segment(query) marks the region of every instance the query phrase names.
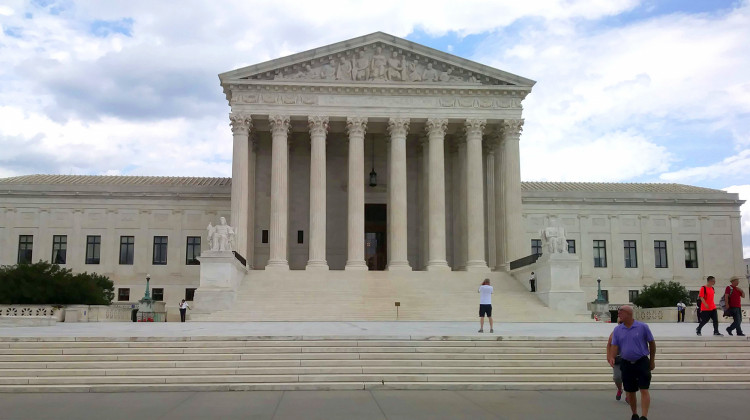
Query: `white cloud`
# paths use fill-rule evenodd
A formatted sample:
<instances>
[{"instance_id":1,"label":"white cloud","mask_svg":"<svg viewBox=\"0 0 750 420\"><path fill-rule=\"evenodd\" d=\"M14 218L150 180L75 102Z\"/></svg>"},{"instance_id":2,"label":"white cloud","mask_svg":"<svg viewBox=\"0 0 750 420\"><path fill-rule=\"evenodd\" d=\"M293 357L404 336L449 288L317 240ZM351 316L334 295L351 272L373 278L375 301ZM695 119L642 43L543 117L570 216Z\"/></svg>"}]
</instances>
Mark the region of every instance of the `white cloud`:
<instances>
[{"instance_id":1,"label":"white cloud","mask_svg":"<svg viewBox=\"0 0 750 420\"><path fill-rule=\"evenodd\" d=\"M694 183L712 179L739 176L746 177L750 172L750 149L740 151L737 155L728 157L720 162L705 166L684 168L676 171L661 174L660 178L665 181L671 182Z\"/></svg>"}]
</instances>

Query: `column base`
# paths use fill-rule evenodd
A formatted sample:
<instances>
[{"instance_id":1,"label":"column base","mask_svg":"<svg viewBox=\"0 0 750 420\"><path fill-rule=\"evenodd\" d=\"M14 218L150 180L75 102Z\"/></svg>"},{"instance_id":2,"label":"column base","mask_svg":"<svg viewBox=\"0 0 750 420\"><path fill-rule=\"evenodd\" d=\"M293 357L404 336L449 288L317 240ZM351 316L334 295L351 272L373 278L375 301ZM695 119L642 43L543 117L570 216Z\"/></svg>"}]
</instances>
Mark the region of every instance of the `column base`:
<instances>
[{"instance_id":1,"label":"column base","mask_svg":"<svg viewBox=\"0 0 750 420\"><path fill-rule=\"evenodd\" d=\"M466 271L469 272L481 272L487 273L491 272L485 261L469 261L467 262Z\"/></svg>"},{"instance_id":2,"label":"column base","mask_svg":"<svg viewBox=\"0 0 750 420\"><path fill-rule=\"evenodd\" d=\"M445 260L438 260L434 261L430 261L427 263L426 270L429 271L451 271L451 268Z\"/></svg>"},{"instance_id":3,"label":"column base","mask_svg":"<svg viewBox=\"0 0 750 420\"><path fill-rule=\"evenodd\" d=\"M305 269L308 270L314 270L325 271L329 270L329 266L325 260L320 261L322 260L314 261L310 260L307 264Z\"/></svg>"},{"instance_id":4,"label":"column base","mask_svg":"<svg viewBox=\"0 0 750 420\"><path fill-rule=\"evenodd\" d=\"M386 267L386 271L412 271L412 267L409 265L408 261L393 261L388 263Z\"/></svg>"},{"instance_id":5,"label":"column base","mask_svg":"<svg viewBox=\"0 0 750 420\"><path fill-rule=\"evenodd\" d=\"M289 269L288 261L284 260L269 260L265 267L265 270L276 271L288 271Z\"/></svg>"},{"instance_id":6,"label":"column base","mask_svg":"<svg viewBox=\"0 0 750 420\"><path fill-rule=\"evenodd\" d=\"M345 266L345 270L352 271L367 271L370 269L369 268L363 260L359 261L347 261L346 265Z\"/></svg>"}]
</instances>

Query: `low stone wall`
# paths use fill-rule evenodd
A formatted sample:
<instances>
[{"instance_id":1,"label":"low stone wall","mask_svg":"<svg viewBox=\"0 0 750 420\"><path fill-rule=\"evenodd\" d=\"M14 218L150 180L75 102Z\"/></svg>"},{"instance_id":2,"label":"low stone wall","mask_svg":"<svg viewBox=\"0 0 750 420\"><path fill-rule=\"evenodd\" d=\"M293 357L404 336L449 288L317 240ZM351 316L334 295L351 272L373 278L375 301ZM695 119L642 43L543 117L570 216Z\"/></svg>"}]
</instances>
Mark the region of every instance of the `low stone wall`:
<instances>
[{"instance_id":1,"label":"low stone wall","mask_svg":"<svg viewBox=\"0 0 750 420\"><path fill-rule=\"evenodd\" d=\"M50 305L0 305L0 324L5 325L31 326L38 325L53 325L58 322L62 322L64 318L64 309Z\"/></svg>"},{"instance_id":2,"label":"low stone wall","mask_svg":"<svg viewBox=\"0 0 750 420\"><path fill-rule=\"evenodd\" d=\"M658 308L635 308L635 319L648 323L660 323L677 322L677 311L676 307L662 307ZM685 316L685 322L697 322L696 306L686 307ZM748 322L748 313L747 309L743 308L743 323ZM731 322L729 318L724 319L721 315L721 309L719 308L720 313L719 320L721 322Z\"/></svg>"}]
</instances>

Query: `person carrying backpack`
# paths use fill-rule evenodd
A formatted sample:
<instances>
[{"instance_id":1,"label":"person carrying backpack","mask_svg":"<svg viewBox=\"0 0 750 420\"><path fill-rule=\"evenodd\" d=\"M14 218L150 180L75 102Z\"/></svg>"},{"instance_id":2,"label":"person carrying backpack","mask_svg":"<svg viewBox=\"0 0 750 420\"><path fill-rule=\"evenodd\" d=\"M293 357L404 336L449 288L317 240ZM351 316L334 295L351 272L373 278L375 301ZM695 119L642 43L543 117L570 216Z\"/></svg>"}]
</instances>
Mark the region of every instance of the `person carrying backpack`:
<instances>
[{"instance_id":1,"label":"person carrying backpack","mask_svg":"<svg viewBox=\"0 0 750 420\"><path fill-rule=\"evenodd\" d=\"M715 296L714 286L716 281L714 276L708 276L706 285L702 286L699 293L699 296L701 300L701 319L698 327L696 331L697 336L701 336L701 331L703 327L708 321L710 318L713 322L714 332L713 336L723 336L718 329L719 324L718 319L717 309L714 298Z\"/></svg>"},{"instance_id":2,"label":"person carrying backpack","mask_svg":"<svg viewBox=\"0 0 750 420\"><path fill-rule=\"evenodd\" d=\"M742 315L741 304L741 298L745 297L744 291L738 287L740 276L733 276L730 280L730 285L726 288L723 300L725 304L725 316L729 315L733 318L733 322L726 330L730 336L733 335L731 330L736 330L738 336L745 336L741 328Z\"/></svg>"}]
</instances>

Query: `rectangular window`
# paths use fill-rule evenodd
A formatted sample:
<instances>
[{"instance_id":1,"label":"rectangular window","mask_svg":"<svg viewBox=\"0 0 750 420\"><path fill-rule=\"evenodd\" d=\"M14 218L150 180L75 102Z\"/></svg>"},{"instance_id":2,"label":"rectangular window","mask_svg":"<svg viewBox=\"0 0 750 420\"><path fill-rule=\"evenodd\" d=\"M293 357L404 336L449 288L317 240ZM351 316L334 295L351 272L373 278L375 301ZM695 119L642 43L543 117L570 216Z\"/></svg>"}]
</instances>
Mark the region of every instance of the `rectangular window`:
<instances>
[{"instance_id":1,"label":"rectangular window","mask_svg":"<svg viewBox=\"0 0 750 420\"><path fill-rule=\"evenodd\" d=\"M196 289L197 288L186 288L185 291L185 300L188 301L192 301L194 300L194 296Z\"/></svg>"},{"instance_id":2,"label":"rectangular window","mask_svg":"<svg viewBox=\"0 0 750 420\"><path fill-rule=\"evenodd\" d=\"M86 251L85 264L100 264L100 258L101 236L97 235L88 235L86 245Z\"/></svg>"},{"instance_id":3,"label":"rectangular window","mask_svg":"<svg viewBox=\"0 0 750 420\"><path fill-rule=\"evenodd\" d=\"M155 301L163 301L164 299L164 289L162 288L153 288L152 291L152 299Z\"/></svg>"},{"instance_id":4,"label":"rectangular window","mask_svg":"<svg viewBox=\"0 0 750 420\"><path fill-rule=\"evenodd\" d=\"M118 288L118 296L117 300L120 301L129 301L130 299L130 289L128 288Z\"/></svg>"},{"instance_id":5,"label":"rectangular window","mask_svg":"<svg viewBox=\"0 0 750 420\"><path fill-rule=\"evenodd\" d=\"M152 265L167 265L167 248L168 236L154 236L153 245L153 254Z\"/></svg>"},{"instance_id":6,"label":"rectangular window","mask_svg":"<svg viewBox=\"0 0 750 420\"><path fill-rule=\"evenodd\" d=\"M51 261L53 264L57 264L62 265L66 264L67 237L66 235L53 235L53 243Z\"/></svg>"},{"instance_id":7,"label":"rectangular window","mask_svg":"<svg viewBox=\"0 0 750 420\"><path fill-rule=\"evenodd\" d=\"M684 241L685 255L685 268L698 268L697 249L697 241Z\"/></svg>"},{"instance_id":8,"label":"rectangular window","mask_svg":"<svg viewBox=\"0 0 750 420\"><path fill-rule=\"evenodd\" d=\"M602 290L602 295L605 301L609 302L609 299L608 290Z\"/></svg>"},{"instance_id":9,"label":"rectangular window","mask_svg":"<svg viewBox=\"0 0 750 420\"><path fill-rule=\"evenodd\" d=\"M531 254L534 255L541 255L542 253L542 246L541 239L531 239Z\"/></svg>"},{"instance_id":10,"label":"rectangular window","mask_svg":"<svg viewBox=\"0 0 750 420\"><path fill-rule=\"evenodd\" d=\"M298 230L297 239L297 243L299 244L303 244L304 242L304 235L303 230Z\"/></svg>"},{"instance_id":11,"label":"rectangular window","mask_svg":"<svg viewBox=\"0 0 750 420\"><path fill-rule=\"evenodd\" d=\"M692 303L697 302L699 298L699 295L700 291L696 291L698 290L694 291L689 291L690 301Z\"/></svg>"},{"instance_id":12,"label":"rectangular window","mask_svg":"<svg viewBox=\"0 0 750 420\"><path fill-rule=\"evenodd\" d=\"M32 252L33 248L33 235L19 235L18 255L17 264L31 264L33 256Z\"/></svg>"},{"instance_id":13,"label":"rectangular window","mask_svg":"<svg viewBox=\"0 0 750 420\"><path fill-rule=\"evenodd\" d=\"M134 236L120 236L120 242L119 265L133 265L134 261Z\"/></svg>"},{"instance_id":14,"label":"rectangular window","mask_svg":"<svg viewBox=\"0 0 750 420\"><path fill-rule=\"evenodd\" d=\"M594 267L607 267L606 248L606 240L593 240L594 262Z\"/></svg>"},{"instance_id":15,"label":"rectangular window","mask_svg":"<svg viewBox=\"0 0 750 420\"><path fill-rule=\"evenodd\" d=\"M571 254L575 254L576 252L576 247L575 240L569 239L567 241L568 253Z\"/></svg>"},{"instance_id":16,"label":"rectangular window","mask_svg":"<svg viewBox=\"0 0 750 420\"><path fill-rule=\"evenodd\" d=\"M201 250L201 236L187 236L186 261L186 265L200 265L199 261L196 257L200 256Z\"/></svg>"},{"instance_id":17,"label":"rectangular window","mask_svg":"<svg viewBox=\"0 0 750 420\"><path fill-rule=\"evenodd\" d=\"M632 303L638 298L639 294L639 290L629 290L629 300L628 302Z\"/></svg>"},{"instance_id":18,"label":"rectangular window","mask_svg":"<svg viewBox=\"0 0 750 420\"><path fill-rule=\"evenodd\" d=\"M667 255L667 241L661 240L655 240L654 242L655 264L655 268L668 268Z\"/></svg>"},{"instance_id":19,"label":"rectangular window","mask_svg":"<svg viewBox=\"0 0 750 420\"><path fill-rule=\"evenodd\" d=\"M262 236L261 241L264 245L265 244L269 243L269 231L267 230L262 230Z\"/></svg>"},{"instance_id":20,"label":"rectangular window","mask_svg":"<svg viewBox=\"0 0 750 420\"><path fill-rule=\"evenodd\" d=\"M637 268L637 259L636 240L624 240L624 256L625 268Z\"/></svg>"}]
</instances>

